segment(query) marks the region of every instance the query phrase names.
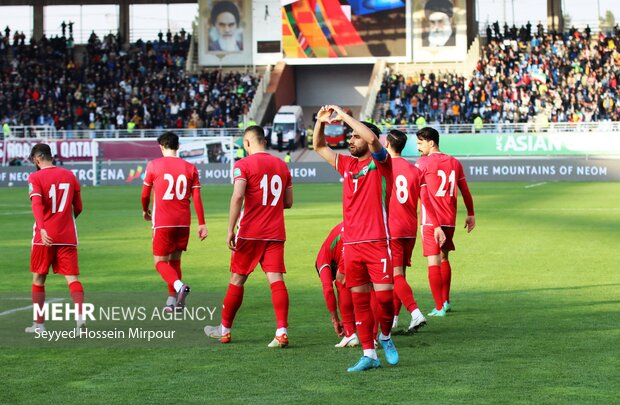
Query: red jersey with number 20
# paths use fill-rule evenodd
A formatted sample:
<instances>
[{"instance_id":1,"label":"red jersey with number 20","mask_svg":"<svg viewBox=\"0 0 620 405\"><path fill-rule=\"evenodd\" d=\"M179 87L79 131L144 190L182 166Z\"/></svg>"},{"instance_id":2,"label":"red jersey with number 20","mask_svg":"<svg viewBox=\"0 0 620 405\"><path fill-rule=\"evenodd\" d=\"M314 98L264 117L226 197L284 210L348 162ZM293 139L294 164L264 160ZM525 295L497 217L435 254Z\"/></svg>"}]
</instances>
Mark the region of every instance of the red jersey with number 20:
<instances>
[{"instance_id":1,"label":"red jersey with number 20","mask_svg":"<svg viewBox=\"0 0 620 405\"><path fill-rule=\"evenodd\" d=\"M455 158L444 153L436 152L420 158L415 164L420 170L427 187L429 198L432 204L438 220L440 224L431 224L426 217L424 205L422 212L422 225L446 226L453 227L456 225L457 202L457 186L466 181L463 169L461 163Z\"/></svg>"},{"instance_id":2,"label":"red jersey with number 20","mask_svg":"<svg viewBox=\"0 0 620 405\"><path fill-rule=\"evenodd\" d=\"M44 228L53 241L53 245L67 245L76 246L78 242L77 237L77 232L73 215L73 206L75 199L79 199L80 186L74 174L70 171L59 167L51 166L32 173L28 178L30 199L35 195L41 197L44 209ZM33 245L43 245L39 230L35 223L33 241Z\"/></svg>"},{"instance_id":3,"label":"red jersey with number 20","mask_svg":"<svg viewBox=\"0 0 620 405\"><path fill-rule=\"evenodd\" d=\"M420 191L421 174L417 167L402 157L393 158L392 163L394 182L389 208L389 228L391 238L415 238L417 233L417 207Z\"/></svg>"},{"instance_id":4,"label":"red jersey with number 20","mask_svg":"<svg viewBox=\"0 0 620 405\"><path fill-rule=\"evenodd\" d=\"M239 222L237 237L243 239L282 241L286 239L284 220L284 196L285 190L292 187L292 178L286 163L282 160L265 152L259 152L244 158L235 163L233 172L234 182L241 181L247 181L244 199L243 208Z\"/></svg>"},{"instance_id":5,"label":"red jersey with number 20","mask_svg":"<svg viewBox=\"0 0 620 405\"><path fill-rule=\"evenodd\" d=\"M371 158L363 160L350 156L338 154L336 161L336 169L344 177L343 192L343 209L344 225L343 244L385 240L389 238L388 223L388 207L392 188L392 160L389 154L384 162L379 162Z\"/></svg>"},{"instance_id":6,"label":"red jersey with number 20","mask_svg":"<svg viewBox=\"0 0 620 405\"><path fill-rule=\"evenodd\" d=\"M178 157L163 157L151 161L147 166L143 185L154 188L154 198L152 220L154 229L166 227L189 227L191 223L190 198L193 188L200 188L199 174L195 166Z\"/></svg>"}]
</instances>

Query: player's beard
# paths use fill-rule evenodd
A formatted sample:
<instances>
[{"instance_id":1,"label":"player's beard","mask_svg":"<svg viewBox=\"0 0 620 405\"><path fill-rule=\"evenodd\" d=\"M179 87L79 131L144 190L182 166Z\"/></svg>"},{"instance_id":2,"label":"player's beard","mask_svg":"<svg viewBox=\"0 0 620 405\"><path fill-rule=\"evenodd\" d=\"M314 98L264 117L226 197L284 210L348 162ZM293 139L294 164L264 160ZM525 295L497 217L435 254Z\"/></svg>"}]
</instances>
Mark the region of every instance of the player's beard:
<instances>
[{"instance_id":1,"label":"player's beard","mask_svg":"<svg viewBox=\"0 0 620 405\"><path fill-rule=\"evenodd\" d=\"M365 155L368 151L368 145L363 146L361 147L357 147L353 145L350 145L349 148L351 155L358 158Z\"/></svg>"}]
</instances>

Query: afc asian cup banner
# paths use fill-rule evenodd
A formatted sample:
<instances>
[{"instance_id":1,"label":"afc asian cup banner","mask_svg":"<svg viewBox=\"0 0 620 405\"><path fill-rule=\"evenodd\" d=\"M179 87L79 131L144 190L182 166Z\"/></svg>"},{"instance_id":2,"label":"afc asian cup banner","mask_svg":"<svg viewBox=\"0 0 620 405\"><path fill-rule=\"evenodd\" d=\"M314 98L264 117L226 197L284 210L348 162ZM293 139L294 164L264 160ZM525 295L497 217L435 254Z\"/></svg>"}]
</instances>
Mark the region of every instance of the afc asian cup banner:
<instances>
[{"instance_id":1,"label":"afc asian cup banner","mask_svg":"<svg viewBox=\"0 0 620 405\"><path fill-rule=\"evenodd\" d=\"M290 64L359 63L372 63L379 57L393 62L410 60L410 1L404 0L282 0L282 47L285 60Z\"/></svg>"},{"instance_id":2,"label":"afc asian cup banner","mask_svg":"<svg viewBox=\"0 0 620 405\"><path fill-rule=\"evenodd\" d=\"M413 11L413 62L424 62L461 61L465 59L467 52L467 37L466 0L414 0Z\"/></svg>"},{"instance_id":3,"label":"afc asian cup banner","mask_svg":"<svg viewBox=\"0 0 620 405\"><path fill-rule=\"evenodd\" d=\"M250 0L199 0L199 25L198 30L199 64L205 66L214 65L218 66L225 65L247 65L252 64L252 5Z\"/></svg>"}]
</instances>

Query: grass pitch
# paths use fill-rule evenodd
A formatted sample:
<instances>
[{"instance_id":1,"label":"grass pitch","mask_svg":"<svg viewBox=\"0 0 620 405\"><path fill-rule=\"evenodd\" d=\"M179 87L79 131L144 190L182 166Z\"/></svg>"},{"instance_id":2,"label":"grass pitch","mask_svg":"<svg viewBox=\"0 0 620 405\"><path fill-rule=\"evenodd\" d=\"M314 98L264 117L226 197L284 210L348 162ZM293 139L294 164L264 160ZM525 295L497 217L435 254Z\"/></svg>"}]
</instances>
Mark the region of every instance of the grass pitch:
<instances>
[{"instance_id":1,"label":"grass pitch","mask_svg":"<svg viewBox=\"0 0 620 405\"><path fill-rule=\"evenodd\" d=\"M429 319L429 324L416 335L394 337L402 362L396 367L387 367L381 350L382 369L350 376L344 371L361 356L360 349L334 349L339 339L334 335L314 267L315 254L328 231L341 217L340 185L295 185L295 206L286 213L288 240L286 245L287 281L290 297L290 349L270 350L265 347L272 338L275 326L269 288L261 270L256 271L247 284L243 306L237 316L230 346L206 341L195 347L144 348L32 349L0 347L0 403L46 402L131 403L135 402L312 403L397 403L616 402L620 384L617 360L620 353L620 277L617 252L620 245L620 183L547 183L532 188L523 183L476 183L471 185L476 207L477 228L469 235L460 227L455 236L457 251L450 256L453 269L452 298L454 311L446 319ZM149 225L141 219L139 188L127 187L84 188L84 212L78 220L80 265L85 292L166 291L152 264ZM210 237L200 244L194 234L183 260L184 276L194 291L226 291L229 257L225 242L228 205L231 188L210 186L202 189ZM0 291L29 293L31 277L28 271L32 218L26 189L0 189ZM425 313L433 307L419 242L408 274L418 302ZM62 277L49 275L47 291L67 291ZM400 325L408 325L409 317L403 308ZM464 209L461 204L459 222L464 222Z\"/></svg>"}]
</instances>

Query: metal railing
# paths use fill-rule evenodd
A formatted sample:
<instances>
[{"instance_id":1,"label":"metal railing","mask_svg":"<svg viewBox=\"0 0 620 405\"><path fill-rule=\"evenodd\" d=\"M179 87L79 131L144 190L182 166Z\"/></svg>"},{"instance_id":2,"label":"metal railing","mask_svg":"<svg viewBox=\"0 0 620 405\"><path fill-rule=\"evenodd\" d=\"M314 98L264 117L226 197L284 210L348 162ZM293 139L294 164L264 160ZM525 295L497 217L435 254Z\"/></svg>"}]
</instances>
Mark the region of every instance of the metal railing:
<instances>
[{"instance_id":1,"label":"metal railing","mask_svg":"<svg viewBox=\"0 0 620 405\"><path fill-rule=\"evenodd\" d=\"M10 139L109 139L132 138L154 138L159 136L167 131L171 131L182 137L233 137L242 135L242 129L238 128L221 128L169 129L139 129L129 130L125 129L71 130L57 130L52 126L38 127L12 127Z\"/></svg>"},{"instance_id":2,"label":"metal railing","mask_svg":"<svg viewBox=\"0 0 620 405\"><path fill-rule=\"evenodd\" d=\"M242 136L243 129L237 128L207 128L185 129L134 129L133 131L112 129L102 130L57 130L53 127L43 126L25 126L21 127L11 127L11 139L94 139L151 138L157 137L167 131L172 131L181 137L229 137ZM442 134L472 134L533 133L550 132L554 133L567 132L620 132L620 122L603 121L605 122L587 122L571 123L573 122L543 124L531 123L505 124L507 123L495 124L486 123L479 127L474 124L434 124L430 123L427 125L436 129ZM384 131L390 128L399 129L411 133L418 130L417 125L383 125ZM6 139L1 134L0 139Z\"/></svg>"}]
</instances>

